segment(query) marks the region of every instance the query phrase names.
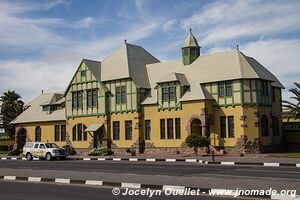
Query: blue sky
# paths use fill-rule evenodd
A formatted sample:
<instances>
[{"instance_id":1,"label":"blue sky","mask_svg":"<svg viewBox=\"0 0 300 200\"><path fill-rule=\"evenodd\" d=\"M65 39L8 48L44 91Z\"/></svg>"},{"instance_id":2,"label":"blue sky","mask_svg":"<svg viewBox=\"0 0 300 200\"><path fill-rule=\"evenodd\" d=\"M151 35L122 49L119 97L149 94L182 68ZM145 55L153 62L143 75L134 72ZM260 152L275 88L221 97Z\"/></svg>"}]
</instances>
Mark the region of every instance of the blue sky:
<instances>
[{"instance_id":1,"label":"blue sky","mask_svg":"<svg viewBox=\"0 0 300 200\"><path fill-rule=\"evenodd\" d=\"M87 1L81 0L26 1L0 0L0 93L9 89L16 90L27 101L39 95L42 89L47 92L64 91L82 58L102 60L111 53L127 39L127 42L142 46L161 61L176 59L180 59L181 47L189 29L191 27L201 47L201 53L205 54L230 50L238 43L242 52L255 58L280 79L286 88L290 88L295 81L299 82L300 72L300 1L264 1L260 0L240 1L227 0L221 1L178 0L174 1L160 0L106 0L91 0ZM285 90L283 94L285 99L289 98L290 94Z\"/></svg>"}]
</instances>

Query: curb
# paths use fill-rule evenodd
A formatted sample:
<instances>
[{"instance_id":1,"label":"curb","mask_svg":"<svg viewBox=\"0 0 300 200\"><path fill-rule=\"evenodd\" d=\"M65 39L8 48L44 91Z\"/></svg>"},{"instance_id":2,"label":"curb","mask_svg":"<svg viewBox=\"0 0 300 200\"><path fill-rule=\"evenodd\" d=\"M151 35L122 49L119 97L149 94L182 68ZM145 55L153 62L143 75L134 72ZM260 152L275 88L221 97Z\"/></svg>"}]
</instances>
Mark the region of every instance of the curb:
<instances>
[{"instance_id":1,"label":"curb","mask_svg":"<svg viewBox=\"0 0 300 200\"><path fill-rule=\"evenodd\" d=\"M166 190L178 191L182 191L187 195L191 195L191 191L194 190L194 192L199 191L198 195L223 196L229 196L233 197L234 195L235 194L227 195L222 195L218 194L214 195L210 195L210 191L217 190L225 190L223 189L203 188L191 187L171 185L163 185L147 184L135 183L117 182L113 182L97 180L78 180L74 179L56 178L33 177L29 177L7 176L0 176L0 180L15 181L22 181L38 183L50 183L71 184L75 184L86 185L106 187L124 188L137 189L159 190L163 192L166 192ZM270 195L253 196L249 195L249 196L242 195L239 197L250 197L268 199L272 199L272 196ZM227 190L230 191L235 191L233 190Z\"/></svg>"},{"instance_id":2,"label":"curb","mask_svg":"<svg viewBox=\"0 0 300 200\"><path fill-rule=\"evenodd\" d=\"M94 161L125 161L136 162L140 161L149 162L176 162L197 163L203 164L224 165L228 166L239 165L250 165L255 166L276 167L295 167L300 168L300 163L280 163L260 162L230 162L226 161L218 162L204 161L197 159L193 159L189 158L185 159L178 159L168 158L164 159L158 158L160 159L154 158L103 158L105 157L98 158L94 158L88 157L84 158L70 157L69 160L73 160ZM26 160L26 158L22 157L1 157L1 160ZM39 158L35 158L32 160L40 160Z\"/></svg>"}]
</instances>

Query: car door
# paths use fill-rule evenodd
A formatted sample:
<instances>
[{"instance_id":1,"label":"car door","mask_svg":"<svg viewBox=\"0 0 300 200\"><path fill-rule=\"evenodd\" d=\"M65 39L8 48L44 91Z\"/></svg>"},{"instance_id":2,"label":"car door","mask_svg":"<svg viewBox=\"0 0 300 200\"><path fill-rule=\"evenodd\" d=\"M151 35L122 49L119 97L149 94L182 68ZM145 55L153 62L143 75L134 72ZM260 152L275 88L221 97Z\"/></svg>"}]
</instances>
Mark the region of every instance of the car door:
<instances>
[{"instance_id":1,"label":"car door","mask_svg":"<svg viewBox=\"0 0 300 200\"><path fill-rule=\"evenodd\" d=\"M46 148L45 144L41 143L39 146L39 151L38 156L41 157L45 157L46 152Z\"/></svg>"},{"instance_id":2,"label":"car door","mask_svg":"<svg viewBox=\"0 0 300 200\"><path fill-rule=\"evenodd\" d=\"M38 156L39 150L39 143L35 143L32 150L32 154L34 157Z\"/></svg>"}]
</instances>

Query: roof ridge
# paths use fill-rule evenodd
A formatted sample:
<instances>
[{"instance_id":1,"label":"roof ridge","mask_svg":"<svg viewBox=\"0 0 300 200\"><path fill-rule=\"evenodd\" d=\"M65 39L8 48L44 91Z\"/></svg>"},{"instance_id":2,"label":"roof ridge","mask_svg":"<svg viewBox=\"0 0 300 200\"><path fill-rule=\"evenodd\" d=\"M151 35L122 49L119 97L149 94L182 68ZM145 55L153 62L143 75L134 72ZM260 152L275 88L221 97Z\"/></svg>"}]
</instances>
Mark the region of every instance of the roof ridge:
<instances>
[{"instance_id":1,"label":"roof ridge","mask_svg":"<svg viewBox=\"0 0 300 200\"><path fill-rule=\"evenodd\" d=\"M96 62L101 63L101 61L98 61L84 58L81 60L85 61Z\"/></svg>"},{"instance_id":2,"label":"roof ridge","mask_svg":"<svg viewBox=\"0 0 300 200\"><path fill-rule=\"evenodd\" d=\"M239 53L242 53L238 50L232 50L235 51L237 53L238 61L238 65L240 70L239 71L240 74L239 74L241 78L243 70L242 68L241 57L240 58L241 54Z\"/></svg>"},{"instance_id":3,"label":"roof ridge","mask_svg":"<svg viewBox=\"0 0 300 200\"><path fill-rule=\"evenodd\" d=\"M125 44L125 50L127 62L128 74L129 77L131 77L131 72L130 65L131 63L130 62L128 49L128 45L131 45L126 43Z\"/></svg>"}]
</instances>

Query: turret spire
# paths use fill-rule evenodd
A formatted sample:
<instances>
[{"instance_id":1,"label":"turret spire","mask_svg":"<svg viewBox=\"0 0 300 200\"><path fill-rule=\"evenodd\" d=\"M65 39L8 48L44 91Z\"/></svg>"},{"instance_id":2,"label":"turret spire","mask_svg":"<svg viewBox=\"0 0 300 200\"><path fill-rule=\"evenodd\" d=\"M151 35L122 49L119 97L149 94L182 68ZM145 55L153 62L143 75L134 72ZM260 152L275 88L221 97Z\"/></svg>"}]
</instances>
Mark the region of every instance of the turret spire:
<instances>
[{"instance_id":1,"label":"turret spire","mask_svg":"<svg viewBox=\"0 0 300 200\"><path fill-rule=\"evenodd\" d=\"M188 35L185 40L182 49L183 63L184 65L188 65L195 61L200 55L200 47L196 39L192 33L192 29L190 27Z\"/></svg>"}]
</instances>

